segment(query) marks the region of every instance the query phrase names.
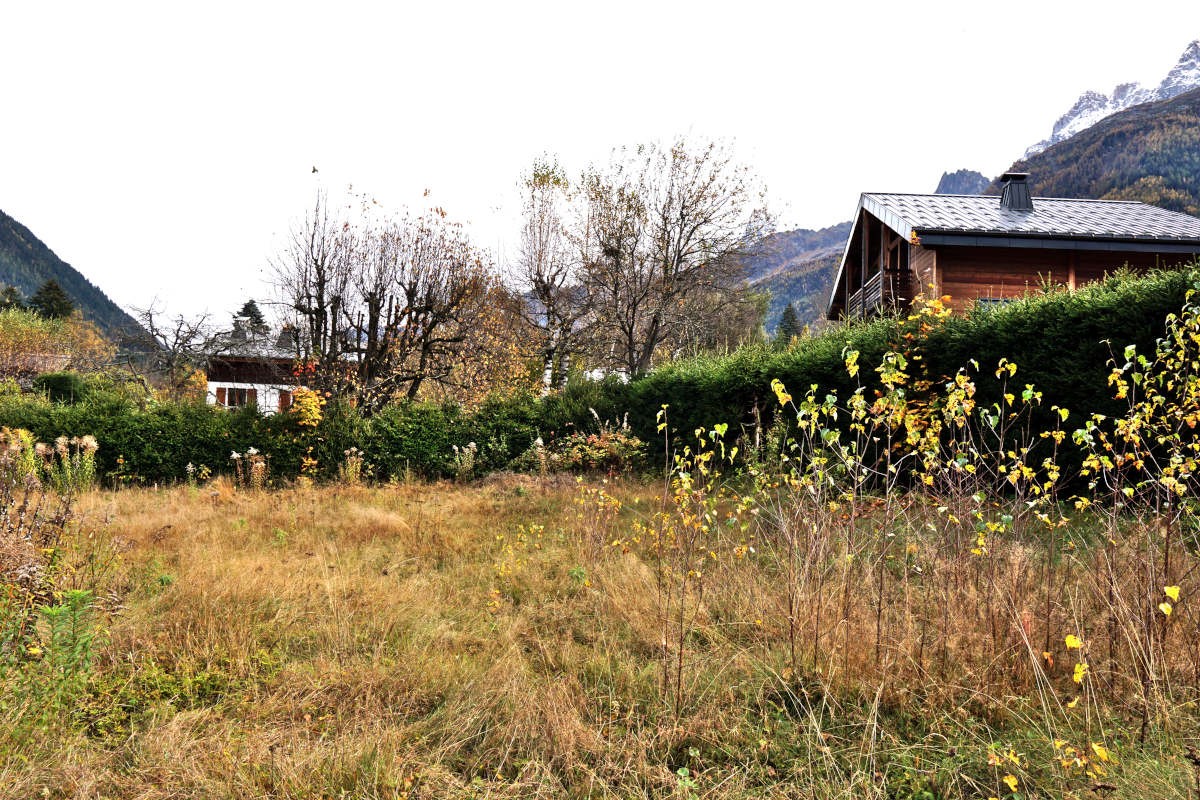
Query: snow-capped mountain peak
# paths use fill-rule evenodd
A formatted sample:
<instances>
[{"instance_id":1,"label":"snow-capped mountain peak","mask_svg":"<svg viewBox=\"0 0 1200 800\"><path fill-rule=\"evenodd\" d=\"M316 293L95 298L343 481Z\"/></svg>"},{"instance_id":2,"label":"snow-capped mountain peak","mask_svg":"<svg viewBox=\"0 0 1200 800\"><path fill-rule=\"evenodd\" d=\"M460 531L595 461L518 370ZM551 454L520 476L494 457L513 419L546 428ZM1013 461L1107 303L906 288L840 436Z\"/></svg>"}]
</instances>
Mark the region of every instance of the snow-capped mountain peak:
<instances>
[{"instance_id":1,"label":"snow-capped mountain peak","mask_svg":"<svg viewBox=\"0 0 1200 800\"><path fill-rule=\"evenodd\" d=\"M1168 99L1200 85L1200 40L1195 40L1187 47L1177 63L1158 87L1156 99Z\"/></svg>"},{"instance_id":2,"label":"snow-capped mountain peak","mask_svg":"<svg viewBox=\"0 0 1200 800\"><path fill-rule=\"evenodd\" d=\"M1050 137L1029 147L1023 156L1027 158L1090 127L1110 115L1139 104L1171 98L1186 91L1200 86L1200 40L1195 40L1186 48L1176 64L1156 89L1149 89L1137 83L1123 83L1115 87L1110 96L1094 91L1085 91L1072 107L1054 125Z\"/></svg>"}]
</instances>

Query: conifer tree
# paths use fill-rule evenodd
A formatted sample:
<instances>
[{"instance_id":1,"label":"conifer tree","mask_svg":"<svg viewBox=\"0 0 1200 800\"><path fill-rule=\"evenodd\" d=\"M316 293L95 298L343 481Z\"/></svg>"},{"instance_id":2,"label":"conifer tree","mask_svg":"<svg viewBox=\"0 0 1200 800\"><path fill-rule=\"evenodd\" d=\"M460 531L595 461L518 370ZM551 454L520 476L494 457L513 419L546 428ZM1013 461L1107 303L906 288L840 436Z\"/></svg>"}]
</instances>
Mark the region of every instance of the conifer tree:
<instances>
[{"instance_id":1,"label":"conifer tree","mask_svg":"<svg viewBox=\"0 0 1200 800\"><path fill-rule=\"evenodd\" d=\"M25 309L25 304L24 299L19 289L12 284L8 284L0 293L0 310L21 309Z\"/></svg>"},{"instance_id":2,"label":"conifer tree","mask_svg":"<svg viewBox=\"0 0 1200 800\"><path fill-rule=\"evenodd\" d=\"M30 299L29 304L30 309L47 319L62 319L70 317L75 310L76 305L54 278L49 278Z\"/></svg>"},{"instance_id":3,"label":"conifer tree","mask_svg":"<svg viewBox=\"0 0 1200 800\"><path fill-rule=\"evenodd\" d=\"M269 332L269 328L264 317L255 300L252 298L246 301L235 316L240 318L244 318L248 320L250 330L257 334L265 334Z\"/></svg>"},{"instance_id":4,"label":"conifer tree","mask_svg":"<svg viewBox=\"0 0 1200 800\"><path fill-rule=\"evenodd\" d=\"M776 338L776 342L781 345L785 346L790 343L793 339L801 335L804 327L800 324L799 317L796 311L794 303L789 303L783 311L777 331Z\"/></svg>"}]
</instances>

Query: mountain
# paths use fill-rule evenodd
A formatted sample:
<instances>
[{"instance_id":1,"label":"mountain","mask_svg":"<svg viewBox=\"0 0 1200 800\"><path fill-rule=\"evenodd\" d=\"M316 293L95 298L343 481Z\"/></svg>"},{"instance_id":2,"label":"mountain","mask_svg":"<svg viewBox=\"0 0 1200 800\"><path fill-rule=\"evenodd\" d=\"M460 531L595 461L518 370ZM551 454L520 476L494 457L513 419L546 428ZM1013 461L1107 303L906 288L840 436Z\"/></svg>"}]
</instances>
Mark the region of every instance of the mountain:
<instances>
[{"instance_id":1,"label":"mountain","mask_svg":"<svg viewBox=\"0 0 1200 800\"><path fill-rule=\"evenodd\" d=\"M1023 157L1028 158L1089 128L1107 117L1143 103L1167 100L1196 88L1200 87L1200 39L1190 43L1177 62L1156 88L1143 87L1137 83L1124 83L1115 87L1111 95L1088 91L1081 95L1074 105L1054 124L1050 137L1029 147Z\"/></svg>"},{"instance_id":2,"label":"mountain","mask_svg":"<svg viewBox=\"0 0 1200 800\"><path fill-rule=\"evenodd\" d=\"M983 194L991 183L989 179L979 172L963 169L952 172L947 172L943 174L934 192L936 194L965 195L976 195Z\"/></svg>"},{"instance_id":3,"label":"mountain","mask_svg":"<svg viewBox=\"0 0 1200 800\"><path fill-rule=\"evenodd\" d=\"M770 291L767 321L767 330L774 330L785 306L796 302L800 324L815 324L823 319L828 296L851 225L847 222L817 230L801 229L776 233L767 238L760 249L748 262L748 279L753 289Z\"/></svg>"},{"instance_id":4,"label":"mountain","mask_svg":"<svg viewBox=\"0 0 1200 800\"><path fill-rule=\"evenodd\" d=\"M1009 171L1030 172L1029 182L1034 195L1077 198L1137 200L1176 211L1200 216L1200 88L1194 88L1164 100L1136 105L1105 118L1074 136L1013 164ZM988 192L999 193L999 186L993 183Z\"/></svg>"},{"instance_id":5,"label":"mountain","mask_svg":"<svg viewBox=\"0 0 1200 800\"><path fill-rule=\"evenodd\" d=\"M138 323L74 268L62 260L22 224L0 210L0 286L10 284L16 286L27 299L48 279L54 278L88 320L93 321L110 339L120 342L131 331L140 329Z\"/></svg>"}]
</instances>

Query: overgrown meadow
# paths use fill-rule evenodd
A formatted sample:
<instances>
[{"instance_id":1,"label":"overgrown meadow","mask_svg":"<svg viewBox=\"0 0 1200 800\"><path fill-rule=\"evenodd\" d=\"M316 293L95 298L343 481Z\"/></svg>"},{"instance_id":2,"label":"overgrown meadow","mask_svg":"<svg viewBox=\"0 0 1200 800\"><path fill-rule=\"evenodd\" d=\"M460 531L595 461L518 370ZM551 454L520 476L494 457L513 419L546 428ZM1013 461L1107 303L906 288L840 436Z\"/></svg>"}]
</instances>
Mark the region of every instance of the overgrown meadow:
<instances>
[{"instance_id":1,"label":"overgrown meadow","mask_svg":"<svg viewBox=\"0 0 1200 800\"><path fill-rule=\"evenodd\" d=\"M2 610L0 614L0 784L11 797L878 797L882 798L1191 797L1200 787L1196 694L1200 681L1197 466L1200 455L1200 309L1190 303L1170 317L1155 347L1111 345L1103 411L1054 404L1015 359L965 360L955 372L931 367L930 340L953 323L937 301L921 306L878 354L844 344L836 355L844 384L837 390L773 381L754 428L720 421L679 430L683 408L660 403L645 475L628 475L632 433L616 447L600 433L523 450L524 474L475 470L481 447L446 447L455 481L369 480L371 453L302 451L324 473L272 487L268 454L243 448L220 475L190 473L179 485L95 491L95 443L80 437L38 446L31 434L9 429L0 460Z\"/></svg>"}]
</instances>

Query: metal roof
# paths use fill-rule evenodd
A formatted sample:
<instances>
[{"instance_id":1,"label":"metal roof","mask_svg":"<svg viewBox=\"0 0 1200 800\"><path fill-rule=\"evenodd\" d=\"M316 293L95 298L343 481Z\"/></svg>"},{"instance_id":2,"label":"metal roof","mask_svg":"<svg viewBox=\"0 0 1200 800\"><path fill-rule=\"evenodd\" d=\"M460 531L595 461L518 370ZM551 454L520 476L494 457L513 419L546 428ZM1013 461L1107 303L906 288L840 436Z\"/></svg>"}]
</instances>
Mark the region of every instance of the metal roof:
<instances>
[{"instance_id":1,"label":"metal roof","mask_svg":"<svg viewBox=\"0 0 1200 800\"><path fill-rule=\"evenodd\" d=\"M929 247L958 246L1200 254L1200 218L1135 201L1114 201L1032 197L1033 210L1015 210L1002 207L999 197L992 195L951 195L888 193L862 193L827 306L833 309L849 256L859 236L865 210L908 241Z\"/></svg>"},{"instance_id":2,"label":"metal roof","mask_svg":"<svg viewBox=\"0 0 1200 800\"><path fill-rule=\"evenodd\" d=\"M1035 197L1032 211L1017 211L1003 208L996 196L867 193L862 196L862 206L906 238L911 238L914 229L921 238L934 233L1115 240L1154 240L1158 242L1200 243L1200 218L1133 201L1109 201Z\"/></svg>"}]
</instances>

